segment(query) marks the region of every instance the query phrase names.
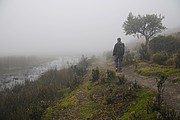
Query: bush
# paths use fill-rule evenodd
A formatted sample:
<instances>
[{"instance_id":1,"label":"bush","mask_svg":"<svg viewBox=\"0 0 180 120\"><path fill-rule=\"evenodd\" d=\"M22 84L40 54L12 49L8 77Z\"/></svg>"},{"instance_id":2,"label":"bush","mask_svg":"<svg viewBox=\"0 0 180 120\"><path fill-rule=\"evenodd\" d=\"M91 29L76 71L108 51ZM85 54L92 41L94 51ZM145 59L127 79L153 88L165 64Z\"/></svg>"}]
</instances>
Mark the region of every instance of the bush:
<instances>
[{"instance_id":1,"label":"bush","mask_svg":"<svg viewBox=\"0 0 180 120\"><path fill-rule=\"evenodd\" d=\"M152 57L152 61L155 63L160 64L158 65L163 65L168 58L168 56L166 52L162 51L163 52L159 52L153 55Z\"/></svg>"},{"instance_id":2,"label":"bush","mask_svg":"<svg viewBox=\"0 0 180 120\"><path fill-rule=\"evenodd\" d=\"M180 68L180 51L179 51L176 56L175 61L176 68Z\"/></svg>"},{"instance_id":3,"label":"bush","mask_svg":"<svg viewBox=\"0 0 180 120\"><path fill-rule=\"evenodd\" d=\"M164 51L168 53L169 54L173 54L180 50L180 39L176 37L170 36L160 36L156 37L150 41L149 46L150 50L154 53L161 52L159 51Z\"/></svg>"},{"instance_id":4,"label":"bush","mask_svg":"<svg viewBox=\"0 0 180 120\"><path fill-rule=\"evenodd\" d=\"M99 76L100 72L99 74L99 68L97 67L96 69L92 69L92 81L94 82L98 80L100 75Z\"/></svg>"},{"instance_id":5,"label":"bush","mask_svg":"<svg viewBox=\"0 0 180 120\"><path fill-rule=\"evenodd\" d=\"M167 59L164 63L164 65L170 66L175 65L175 58L176 57L172 56L171 57Z\"/></svg>"}]
</instances>

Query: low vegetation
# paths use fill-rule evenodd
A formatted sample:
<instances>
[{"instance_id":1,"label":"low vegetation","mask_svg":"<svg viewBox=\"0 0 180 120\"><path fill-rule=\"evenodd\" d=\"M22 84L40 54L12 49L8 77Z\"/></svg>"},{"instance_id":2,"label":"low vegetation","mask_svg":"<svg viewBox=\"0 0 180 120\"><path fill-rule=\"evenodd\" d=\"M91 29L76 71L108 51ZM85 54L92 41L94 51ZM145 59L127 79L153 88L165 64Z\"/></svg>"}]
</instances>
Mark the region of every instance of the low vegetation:
<instances>
[{"instance_id":1,"label":"low vegetation","mask_svg":"<svg viewBox=\"0 0 180 120\"><path fill-rule=\"evenodd\" d=\"M154 63L167 66L173 66L177 68L180 68L180 59L179 55L180 49L180 41L179 34L175 34L173 37L173 35L167 36L159 36L152 39L149 43L149 47L148 47L142 43L140 48L139 49L139 59L141 60L152 61Z\"/></svg>"},{"instance_id":2,"label":"low vegetation","mask_svg":"<svg viewBox=\"0 0 180 120\"><path fill-rule=\"evenodd\" d=\"M141 120L147 119L148 120L153 120L157 119L156 117L157 111L149 112L150 111L148 110L153 108L149 108L148 103L150 101L152 102L155 95L153 92L147 89L146 89L140 88L142 89L138 89L135 94L136 96L136 100L133 102L128 106L128 110L122 117L123 120L134 119L132 120L136 119Z\"/></svg>"},{"instance_id":3,"label":"low vegetation","mask_svg":"<svg viewBox=\"0 0 180 120\"><path fill-rule=\"evenodd\" d=\"M175 36L169 35L171 36L160 36L156 37L150 41L149 45L150 49L153 53L155 53L163 51L167 53L168 54L172 54L177 53L180 49L180 38L179 38Z\"/></svg>"},{"instance_id":4,"label":"low vegetation","mask_svg":"<svg viewBox=\"0 0 180 120\"><path fill-rule=\"evenodd\" d=\"M111 119L134 120L153 120L157 119L161 120L170 118L174 120L178 119L175 110L171 110L164 104L162 95L163 91L163 80L167 80L166 77L175 77L179 83L180 73L179 65L180 61L178 46L176 53L161 50L153 51L154 47L152 48L154 40L150 40L150 49L147 49L143 43L139 52L141 60L146 60L144 62L137 60L135 54L127 50L126 51L123 61L124 66L131 64L136 65L136 70L139 74L147 76L155 76L159 75L164 76L157 79L158 92L156 93L146 88L140 87L137 82L128 82L123 74L117 74L111 70L114 63L111 51L104 53L108 62L108 69L92 66L91 65L96 58L94 56L90 59L83 57L79 63L68 68L60 70L50 70L45 73L35 82L26 81L24 85L17 85L11 90L8 89L0 92L0 112L1 114L0 119L6 120L11 119L17 120L22 119L30 119L37 120L42 119L47 120L60 119L64 120L71 119L87 119L91 120L96 119ZM158 42L158 44L165 44L164 42ZM166 38L170 39L171 37Z\"/></svg>"},{"instance_id":5,"label":"low vegetation","mask_svg":"<svg viewBox=\"0 0 180 120\"><path fill-rule=\"evenodd\" d=\"M58 100L65 96L66 94L74 89L81 83L81 79L87 72L87 68L90 64L92 60L90 60L84 57L82 57L82 58L78 65L65 69L58 71L56 69L47 71L47 72L42 75L37 81L31 82L27 80L24 85L18 85L16 86L11 90L8 89L0 92L0 110L1 116L0 114L0 119L5 120L14 119L12 120L17 120L32 119L37 120L41 119L42 114L43 114L48 107L50 105L54 103L54 101Z\"/></svg>"},{"instance_id":6,"label":"low vegetation","mask_svg":"<svg viewBox=\"0 0 180 120\"><path fill-rule=\"evenodd\" d=\"M180 83L180 42L180 34L178 33L168 36L159 36L152 39L149 44L149 49L142 44L141 48L139 50L140 60L146 62L140 62L136 64L136 71L140 74L146 76L156 76L160 74L169 78L172 82L179 83Z\"/></svg>"},{"instance_id":7,"label":"low vegetation","mask_svg":"<svg viewBox=\"0 0 180 120\"><path fill-rule=\"evenodd\" d=\"M155 97L159 95L146 88L142 88L136 83L131 82L127 82L126 78L122 75L116 76L110 69L105 73L112 74L110 75L100 74L98 81L94 81L88 77L83 79L90 80L86 82L67 95L66 97L58 101L53 105L50 106L44 114L43 117L44 120L48 120L59 119L63 120L70 119L87 119L91 120L98 119L112 119L133 120L137 120L135 119L142 120L146 119L149 120L153 120L158 119L158 109L156 109L158 99ZM167 113L168 109L164 110L163 108L162 113ZM164 117L164 114L162 114L160 119ZM176 115L173 119L177 119Z\"/></svg>"},{"instance_id":8,"label":"low vegetation","mask_svg":"<svg viewBox=\"0 0 180 120\"><path fill-rule=\"evenodd\" d=\"M157 114L159 109L156 109L157 94L148 89L140 87L137 82L128 82L123 74L118 75L110 69L106 70L102 68L90 66L94 59L88 59L83 57L78 65L72 66L69 68L63 69L59 71L55 70L50 70L43 74L37 81L33 82L26 81L25 85L17 86L11 90L6 90L0 93L1 95L0 112L2 113L0 119L12 119L16 120L23 119L30 119L37 120L42 119L47 120L60 119L64 120L71 119L110 119L134 120L136 119L140 120L149 119L149 120L158 118ZM165 113L169 112L169 108L164 108L161 113L161 118L166 114ZM172 115L175 115L175 120L177 117L175 113L176 112L172 112Z\"/></svg>"},{"instance_id":9,"label":"low vegetation","mask_svg":"<svg viewBox=\"0 0 180 120\"><path fill-rule=\"evenodd\" d=\"M139 63L136 69L137 72L142 75L147 76L156 76L160 74L165 76L168 77L172 77L172 76L176 77L180 77L180 69L175 68L171 67L168 67L160 65L154 64L149 64L144 62L140 62L142 63Z\"/></svg>"}]
</instances>

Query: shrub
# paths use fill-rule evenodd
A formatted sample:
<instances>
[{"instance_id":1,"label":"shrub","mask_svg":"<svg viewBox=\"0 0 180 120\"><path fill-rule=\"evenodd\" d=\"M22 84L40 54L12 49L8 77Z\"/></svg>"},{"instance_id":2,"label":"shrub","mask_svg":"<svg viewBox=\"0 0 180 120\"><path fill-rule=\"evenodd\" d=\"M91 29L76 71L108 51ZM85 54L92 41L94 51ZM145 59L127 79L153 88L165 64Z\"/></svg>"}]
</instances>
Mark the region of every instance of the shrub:
<instances>
[{"instance_id":1,"label":"shrub","mask_svg":"<svg viewBox=\"0 0 180 120\"><path fill-rule=\"evenodd\" d=\"M118 84L121 85L126 83L127 79L126 79L124 74L122 75L121 75L117 77L118 79Z\"/></svg>"},{"instance_id":2,"label":"shrub","mask_svg":"<svg viewBox=\"0 0 180 120\"><path fill-rule=\"evenodd\" d=\"M175 61L176 68L180 68L180 51L179 51L176 56Z\"/></svg>"},{"instance_id":3,"label":"shrub","mask_svg":"<svg viewBox=\"0 0 180 120\"><path fill-rule=\"evenodd\" d=\"M114 79L116 76L115 72L111 70L108 70L107 68L106 77L109 81L110 80Z\"/></svg>"},{"instance_id":4,"label":"shrub","mask_svg":"<svg viewBox=\"0 0 180 120\"><path fill-rule=\"evenodd\" d=\"M175 60L174 56L171 56L171 57L167 59L164 63L165 65L170 66L175 65Z\"/></svg>"},{"instance_id":5,"label":"shrub","mask_svg":"<svg viewBox=\"0 0 180 120\"><path fill-rule=\"evenodd\" d=\"M99 78L99 68L97 67L96 69L92 69L92 81L94 82L98 80Z\"/></svg>"},{"instance_id":6,"label":"shrub","mask_svg":"<svg viewBox=\"0 0 180 120\"><path fill-rule=\"evenodd\" d=\"M166 52L162 51L163 52L159 52L153 55L152 57L152 61L155 63L160 64L158 65L163 65L164 63L168 58L168 56Z\"/></svg>"},{"instance_id":7,"label":"shrub","mask_svg":"<svg viewBox=\"0 0 180 120\"><path fill-rule=\"evenodd\" d=\"M180 50L180 39L176 37L170 36L159 36L157 37L156 37L150 41L149 46L152 52L155 53L162 51L164 51L168 53L169 54L173 54Z\"/></svg>"}]
</instances>

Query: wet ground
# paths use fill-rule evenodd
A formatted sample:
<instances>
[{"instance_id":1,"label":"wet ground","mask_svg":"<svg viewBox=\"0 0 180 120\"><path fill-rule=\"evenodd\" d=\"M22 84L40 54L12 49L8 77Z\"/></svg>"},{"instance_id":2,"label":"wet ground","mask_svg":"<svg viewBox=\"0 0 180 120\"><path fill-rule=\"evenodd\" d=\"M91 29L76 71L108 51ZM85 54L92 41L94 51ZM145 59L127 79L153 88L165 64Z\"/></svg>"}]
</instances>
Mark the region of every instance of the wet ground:
<instances>
[{"instance_id":1,"label":"wet ground","mask_svg":"<svg viewBox=\"0 0 180 120\"><path fill-rule=\"evenodd\" d=\"M68 57L59 57L54 60L50 62L49 62L36 66L26 69L18 70L12 73L8 73L0 75L0 91L1 91L6 88L12 88L17 84L24 84L25 80L33 81L38 79L39 76L45 72L50 69L55 69L59 70L66 67L70 66L77 63L79 61L79 57L77 56L72 57L66 56Z\"/></svg>"}]
</instances>

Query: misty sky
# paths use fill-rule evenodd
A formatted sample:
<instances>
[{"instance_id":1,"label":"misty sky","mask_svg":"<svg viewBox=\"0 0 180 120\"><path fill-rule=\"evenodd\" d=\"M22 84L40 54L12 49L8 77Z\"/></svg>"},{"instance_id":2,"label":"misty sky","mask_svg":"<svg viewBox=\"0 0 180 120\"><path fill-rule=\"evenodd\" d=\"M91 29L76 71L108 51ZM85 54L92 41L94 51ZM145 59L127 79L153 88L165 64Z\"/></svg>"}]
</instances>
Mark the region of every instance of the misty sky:
<instances>
[{"instance_id":1,"label":"misty sky","mask_svg":"<svg viewBox=\"0 0 180 120\"><path fill-rule=\"evenodd\" d=\"M165 18L163 21L164 25L168 28L180 27L180 0L0 0L0 56L9 55L21 55L54 54L70 54L79 53L81 54L97 52L102 52L106 50L111 50L116 42L116 37L121 37L125 43L134 37L125 36L123 32L122 25L130 11L135 15L142 14L140 15L151 14L161 14L165 16Z\"/></svg>"}]
</instances>

